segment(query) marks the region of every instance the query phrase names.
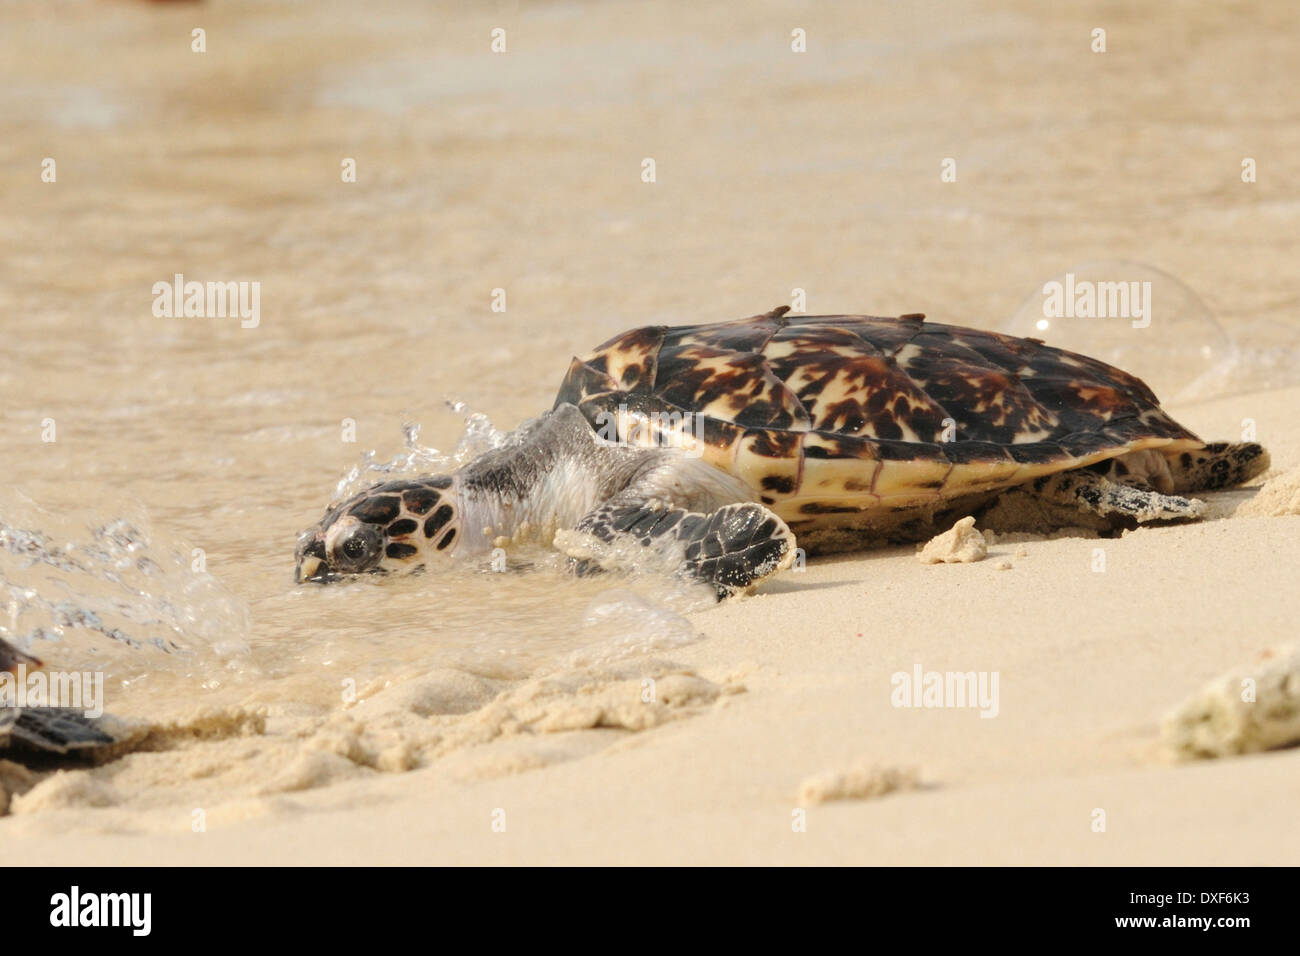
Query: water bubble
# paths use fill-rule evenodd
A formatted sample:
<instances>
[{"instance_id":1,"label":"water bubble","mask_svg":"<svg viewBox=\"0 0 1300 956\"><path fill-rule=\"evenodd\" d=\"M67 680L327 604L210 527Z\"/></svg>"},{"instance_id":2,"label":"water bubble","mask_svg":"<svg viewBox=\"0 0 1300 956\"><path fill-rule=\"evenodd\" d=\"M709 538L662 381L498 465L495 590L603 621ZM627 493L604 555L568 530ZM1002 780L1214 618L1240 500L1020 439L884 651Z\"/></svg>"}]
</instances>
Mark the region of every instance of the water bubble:
<instances>
[{"instance_id":1,"label":"water bubble","mask_svg":"<svg viewBox=\"0 0 1300 956\"><path fill-rule=\"evenodd\" d=\"M1207 383L1207 392L1211 394L1240 394L1300 385L1300 326L1269 319L1257 319L1236 327L1235 339L1237 346L1234 362L1219 369L1219 376Z\"/></svg>"},{"instance_id":2,"label":"water bubble","mask_svg":"<svg viewBox=\"0 0 1300 956\"><path fill-rule=\"evenodd\" d=\"M1123 260L1102 260L1079 264L1040 284L1002 327L1006 333L1041 339L1049 345L1097 358L1142 378L1163 402L1199 399L1222 393L1239 361L1238 348L1203 301L1188 286L1173 276L1150 266Z\"/></svg>"}]
</instances>

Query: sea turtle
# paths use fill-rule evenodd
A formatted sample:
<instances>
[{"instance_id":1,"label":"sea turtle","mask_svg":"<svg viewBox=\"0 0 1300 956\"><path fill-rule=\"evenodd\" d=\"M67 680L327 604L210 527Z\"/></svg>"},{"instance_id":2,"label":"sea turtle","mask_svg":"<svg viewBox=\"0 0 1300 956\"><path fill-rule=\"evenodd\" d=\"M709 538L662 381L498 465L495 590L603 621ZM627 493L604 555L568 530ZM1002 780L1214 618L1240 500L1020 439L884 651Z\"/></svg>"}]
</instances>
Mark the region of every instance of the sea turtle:
<instances>
[{"instance_id":1,"label":"sea turtle","mask_svg":"<svg viewBox=\"0 0 1300 956\"><path fill-rule=\"evenodd\" d=\"M348 574L429 568L444 559L463 559L532 535L560 548L579 572L662 561L714 587L721 598L745 589L793 562L796 537L808 552L846 549L868 542L918 540L964 515L978 513L1010 489L1021 489L1068 524L1090 519L1112 529L1142 522L1199 518L1205 504L1184 494L1236 485L1268 467L1266 450L1254 443L1205 443L1169 417L1141 379L1097 360L1048 346L1039 340L928 322L919 313L896 317L791 315L785 307L730 323L634 329L573 360L551 411L521 427L508 441L451 474L382 483L336 505L298 540L296 580L323 582Z\"/></svg>"},{"instance_id":2,"label":"sea turtle","mask_svg":"<svg viewBox=\"0 0 1300 956\"><path fill-rule=\"evenodd\" d=\"M89 717L80 709L61 707L18 707L0 703L0 755L12 755L12 750L64 755L73 752L107 747L117 741L102 728L99 718ZM0 673L19 673L19 667L41 667L41 662L0 638Z\"/></svg>"}]
</instances>

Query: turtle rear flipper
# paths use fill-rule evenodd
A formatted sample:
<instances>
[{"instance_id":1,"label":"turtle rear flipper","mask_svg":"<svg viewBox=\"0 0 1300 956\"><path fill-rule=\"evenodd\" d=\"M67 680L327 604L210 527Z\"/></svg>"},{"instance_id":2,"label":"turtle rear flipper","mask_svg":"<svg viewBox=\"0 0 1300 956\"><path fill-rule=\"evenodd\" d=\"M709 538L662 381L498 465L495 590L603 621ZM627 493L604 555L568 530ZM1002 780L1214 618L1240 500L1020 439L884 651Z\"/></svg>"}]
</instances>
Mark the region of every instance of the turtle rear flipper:
<instances>
[{"instance_id":1,"label":"turtle rear flipper","mask_svg":"<svg viewBox=\"0 0 1300 956\"><path fill-rule=\"evenodd\" d=\"M0 751L17 743L28 748L58 754L63 754L115 744L115 738L102 730L99 718L87 717L83 711L72 708L39 707L0 708Z\"/></svg>"},{"instance_id":2,"label":"turtle rear flipper","mask_svg":"<svg viewBox=\"0 0 1300 956\"><path fill-rule=\"evenodd\" d=\"M792 563L796 538L782 520L763 506L750 502L731 504L706 514L671 507L653 500L622 499L607 503L584 516L576 530L609 546L594 553L582 548L568 548L573 568L580 574L639 566L639 558L658 559L689 577L710 585L720 600L743 591Z\"/></svg>"},{"instance_id":3,"label":"turtle rear flipper","mask_svg":"<svg viewBox=\"0 0 1300 956\"><path fill-rule=\"evenodd\" d=\"M1200 449L1166 456L1176 492L1190 492L1216 490L1236 486L1267 470L1270 465L1270 456L1262 446L1256 443L1238 443L1218 442L1209 444Z\"/></svg>"}]
</instances>

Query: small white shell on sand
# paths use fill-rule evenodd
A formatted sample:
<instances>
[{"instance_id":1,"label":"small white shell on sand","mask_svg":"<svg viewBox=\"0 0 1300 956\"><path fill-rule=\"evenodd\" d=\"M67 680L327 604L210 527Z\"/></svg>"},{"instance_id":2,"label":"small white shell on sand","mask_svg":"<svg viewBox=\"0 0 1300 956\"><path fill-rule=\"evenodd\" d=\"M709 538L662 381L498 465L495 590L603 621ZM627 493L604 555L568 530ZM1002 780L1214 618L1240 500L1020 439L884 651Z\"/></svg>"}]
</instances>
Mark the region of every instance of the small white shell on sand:
<instances>
[{"instance_id":1,"label":"small white shell on sand","mask_svg":"<svg viewBox=\"0 0 1300 956\"><path fill-rule=\"evenodd\" d=\"M1254 664L1234 669L1216 678L1165 716L1161 735L1164 746L1178 759L1212 758L1257 752L1300 744L1300 645L1289 645L1265 651Z\"/></svg>"},{"instance_id":2,"label":"small white shell on sand","mask_svg":"<svg viewBox=\"0 0 1300 956\"><path fill-rule=\"evenodd\" d=\"M988 550L987 542L982 534L974 528L975 521L974 517L968 516L959 520L950 530L934 537L918 552L917 557L923 564L952 563L967 563L980 560L987 556Z\"/></svg>"}]
</instances>

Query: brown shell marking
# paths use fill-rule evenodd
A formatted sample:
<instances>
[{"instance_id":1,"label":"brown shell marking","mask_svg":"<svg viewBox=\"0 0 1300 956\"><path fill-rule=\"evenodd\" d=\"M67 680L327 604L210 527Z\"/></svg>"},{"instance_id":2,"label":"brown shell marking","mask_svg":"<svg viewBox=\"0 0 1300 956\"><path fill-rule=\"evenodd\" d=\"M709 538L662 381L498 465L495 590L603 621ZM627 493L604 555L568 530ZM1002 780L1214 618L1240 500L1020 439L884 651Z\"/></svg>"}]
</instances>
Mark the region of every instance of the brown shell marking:
<instances>
[{"instance_id":1,"label":"brown shell marking","mask_svg":"<svg viewBox=\"0 0 1300 956\"><path fill-rule=\"evenodd\" d=\"M649 327L630 331L618 339L618 347L597 353L589 362L592 367L606 375L623 390L647 389L655 381L657 369L656 364L666 327Z\"/></svg>"},{"instance_id":2,"label":"brown shell marking","mask_svg":"<svg viewBox=\"0 0 1300 956\"><path fill-rule=\"evenodd\" d=\"M810 426L809 417L798 399L773 371L762 353L743 353L702 345L670 346L666 343L659 356L659 374L653 392L664 401L709 417L731 422L744 427L775 428L802 431Z\"/></svg>"}]
</instances>

